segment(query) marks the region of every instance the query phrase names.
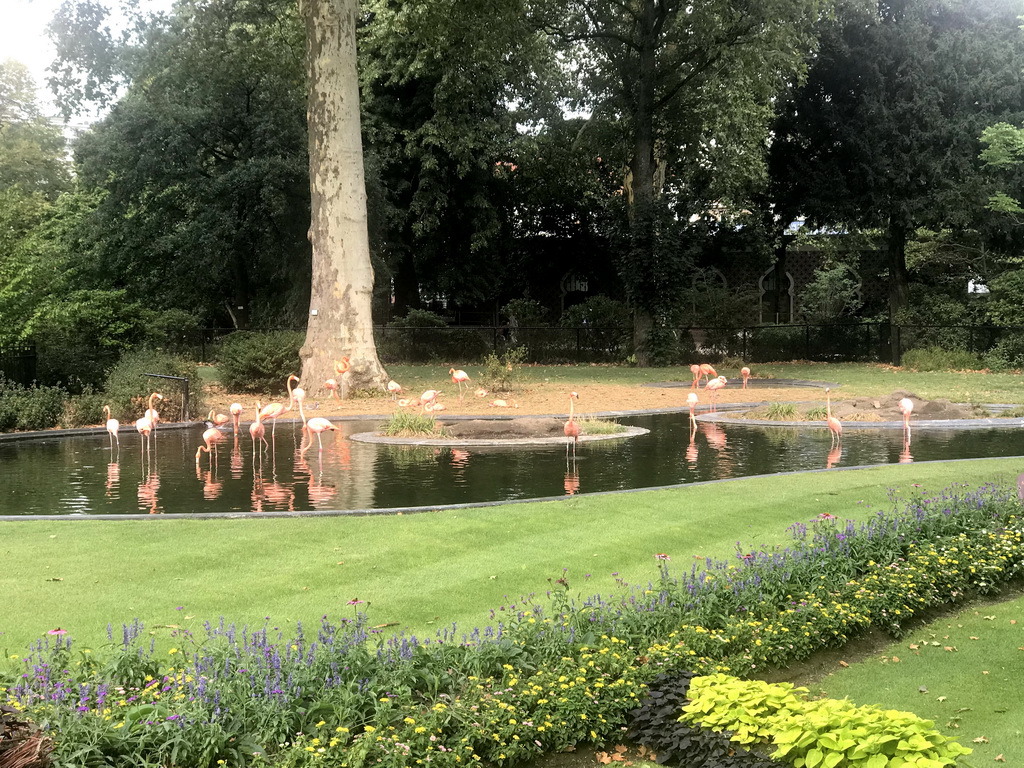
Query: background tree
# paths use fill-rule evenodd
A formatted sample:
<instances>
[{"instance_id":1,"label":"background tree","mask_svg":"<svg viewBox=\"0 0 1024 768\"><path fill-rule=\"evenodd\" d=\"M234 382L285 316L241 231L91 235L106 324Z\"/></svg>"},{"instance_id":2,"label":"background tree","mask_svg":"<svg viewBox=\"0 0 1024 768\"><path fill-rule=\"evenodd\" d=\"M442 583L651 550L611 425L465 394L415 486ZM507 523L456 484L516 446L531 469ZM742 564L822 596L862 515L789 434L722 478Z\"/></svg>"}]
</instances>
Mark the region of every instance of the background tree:
<instances>
[{"instance_id":1,"label":"background tree","mask_svg":"<svg viewBox=\"0 0 1024 768\"><path fill-rule=\"evenodd\" d=\"M612 121L621 132L615 157L626 170L623 180L626 218L620 271L634 315L634 344L639 364L652 363L651 333L669 322L678 287L678 278L687 267L677 240L687 233L668 230L705 210L711 202L724 202L745 180L758 175L761 162L755 147L764 136L771 113L771 100L786 81L798 75L812 44L808 27L819 9L817 3L786 0L763 2L710 2L695 6L672 0L647 0L626 4L613 0L578 0L541 6L537 21L558 43L583 78L586 92L580 103L597 119Z\"/></svg>"},{"instance_id":2,"label":"background tree","mask_svg":"<svg viewBox=\"0 0 1024 768\"><path fill-rule=\"evenodd\" d=\"M837 24L825 32L815 63L788 110L790 120L777 139L788 145L790 188L798 190L800 207L812 223L883 229L888 260L889 316L893 324L909 301L909 276L906 258L906 242L917 227L963 229L976 224L983 198L977 160L977 135L994 117L1020 108L1019 2L1009 0L992 3L969 0L898 0L863 9L848 6ZM899 343L892 344L894 362L898 362Z\"/></svg>"}]
</instances>

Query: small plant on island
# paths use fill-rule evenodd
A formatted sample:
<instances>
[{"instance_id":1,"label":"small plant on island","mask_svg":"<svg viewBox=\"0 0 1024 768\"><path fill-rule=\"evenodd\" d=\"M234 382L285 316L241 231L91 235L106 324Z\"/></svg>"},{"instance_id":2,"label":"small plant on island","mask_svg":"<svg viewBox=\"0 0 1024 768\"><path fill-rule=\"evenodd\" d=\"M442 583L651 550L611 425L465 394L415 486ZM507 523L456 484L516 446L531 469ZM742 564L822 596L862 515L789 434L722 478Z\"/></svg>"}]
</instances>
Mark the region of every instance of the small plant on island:
<instances>
[{"instance_id":1,"label":"small plant on island","mask_svg":"<svg viewBox=\"0 0 1024 768\"><path fill-rule=\"evenodd\" d=\"M791 403L785 403L775 402L768 405L765 410L765 418L769 420L782 421L790 421L797 418L797 414L796 407Z\"/></svg>"},{"instance_id":2,"label":"small plant on island","mask_svg":"<svg viewBox=\"0 0 1024 768\"><path fill-rule=\"evenodd\" d=\"M389 420L382 427L380 431L382 435L390 437L448 437L449 433L444 427L438 424L434 416L401 410L395 412Z\"/></svg>"},{"instance_id":3,"label":"small plant on island","mask_svg":"<svg viewBox=\"0 0 1024 768\"><path fill-rule=\"evenodd\" d=\"M581 434L586 435L609 435L622 433L626 431L626 427L617 422L605 419L591 418L585 418L576 420L581 429Z\"/></svg>"}]
</instances>

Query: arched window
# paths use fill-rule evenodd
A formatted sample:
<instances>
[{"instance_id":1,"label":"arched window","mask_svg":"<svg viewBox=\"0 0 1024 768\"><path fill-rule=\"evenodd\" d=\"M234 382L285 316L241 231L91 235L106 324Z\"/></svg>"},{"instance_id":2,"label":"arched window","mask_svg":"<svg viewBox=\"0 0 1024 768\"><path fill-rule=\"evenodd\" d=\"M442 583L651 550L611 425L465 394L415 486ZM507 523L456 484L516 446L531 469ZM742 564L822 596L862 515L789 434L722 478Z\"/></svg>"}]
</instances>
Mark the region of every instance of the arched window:
<instances>
[{"instance_id":1,"label":"arched window","mask_svg":"<svg viewBox=\"0 0 1024 768\"><path fill-rule=\"evenodd\" d=\"M777 314L774 309L774 298L776 290L776 270L773 265L759 279L760 300L759 305L759 319L762 324L767 323L783 324L793 322L794 314L794 281L792 276L788 271L784 273L782 288L783 288L783 297Z\"/></svg>"}]
</instances>

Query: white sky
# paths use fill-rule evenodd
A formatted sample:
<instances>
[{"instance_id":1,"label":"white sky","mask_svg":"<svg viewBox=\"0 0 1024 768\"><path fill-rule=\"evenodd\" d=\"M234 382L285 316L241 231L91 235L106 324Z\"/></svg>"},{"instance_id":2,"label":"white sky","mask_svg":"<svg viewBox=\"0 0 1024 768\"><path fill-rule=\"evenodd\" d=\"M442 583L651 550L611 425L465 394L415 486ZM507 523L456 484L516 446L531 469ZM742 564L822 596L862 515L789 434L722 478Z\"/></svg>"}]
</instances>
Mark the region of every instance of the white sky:
<instances>
[{"instance_id":1,"label":"white sky","mask_svg":"<svg viewBox=\"0 0 1024 768\"><path fill-rule=\"evenodd\" d=\"M39 94L39 102L47 116L56 116L58 112L52 102L51 94L45 84L47 67L52 63L55 53L45 29L63 0L0 0L0 60L11 58L22 62L28 67L35 80ZM142 10L168 10L173 0L139 0ZM107 7L118 6L117 0L106 0ZM111 21L116 22L120 15L112 14Z\"/></svg>"}]
</instances>

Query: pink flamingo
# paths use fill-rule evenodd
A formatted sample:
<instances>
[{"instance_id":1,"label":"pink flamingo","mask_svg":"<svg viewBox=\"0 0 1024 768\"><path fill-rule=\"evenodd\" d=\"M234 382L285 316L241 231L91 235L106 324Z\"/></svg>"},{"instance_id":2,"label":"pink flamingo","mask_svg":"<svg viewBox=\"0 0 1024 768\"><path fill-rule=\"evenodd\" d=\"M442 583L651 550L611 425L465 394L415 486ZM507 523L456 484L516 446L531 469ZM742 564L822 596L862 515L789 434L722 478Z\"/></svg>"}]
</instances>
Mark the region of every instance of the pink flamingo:
<instances>
[{"instance_id":1,"label":"pink flamingo","mask_svg":"<svg viewBox=\"0 0 1024 768\"><path fill-rule=\"evenodd\" d=\"M391 394L393 399L397 398L398 394L401 394L403 390L402 386L397 382L391 379L386 386L386 390Z\"/></svg>"},{"instance_id":2,"label":"pink flamingo","mask_svg":"<svg viewBox=\"0 0 1024 768\"><path fill-rule=\"evenodd\" d=\"M111 449L113 449L116 442L119 448L119 439L118 435L120 424L118 420L111 418L111 414L109 405L104 405L103 408L106 418L105 427L110 437Z\"/></svg>"},{"instance_id":3,"label":"pink flamingo","mask_svg":"<svg viewBox=\"0 0 1024 768\"><path fill-rule=\"evenodd\" d=\"M690 365L690 370L693 377L691 389L695 389L698 387L700 378L701 376L700 365L696 364Z\"/></svg>"},{"instance_id":4,"label":"pink flamingo","mask_svg":"<svg viewBox=\"0 0 1024 768\"><path fill-rule=\"evenodd\" d=\"M718 391L725 387L727 384L727 379L723 376L719 376L715 379L709 380L705 386L706 390L711 392L711 410L715 412L717 401Z\"/></svg>"},{"instance_id":5,"label":"pink flamingo","mask_svg":"<svg viewBox=\"0 0 1024 768\"><path fill-rule=\"evenodd\" d=\"M161 400L164 398L160 393L154 392L149 396L148 407L143 417L150 419L154 430L161 419L157 411L155 410L153 402L154 398Z\"/></svg>"},{"instance_id":6,"label":"pink flamingo","mask_svg":"<svg viewBox=\"0 0 1024 768\"><path fill-rule=\"evenodd\" d=\"M286 410L290 412L296 403L302 416L302 406L305 396L305 390L297 386L293 388L291 383L294 381L296 385L300 383L299 377L295 375L290 375L286 383L289 394L289 403ZM302 421L305 421L304 416Z\"/></svg>"},{"instance_id":7,"label":"pink flamingo","mask_svg":"<svg viewBox=\"0 0 1024 768\"><path fill-rule=\"evenodd\" d=\"M325 380L324 385L325 388L330 391L331 395L334 399L340 399L337 393L338 383L335 379L332 378Z\"/></svg>"},{"instance_id":8,"label":"pink flamingo","mask_svg":"<svg viewBox=\"0 0 1024 768\"><path fill-rule=\"evenodd\" d=\"M687 402L689 409L691 426L696 426L695 413L695 408L698 403L698 395L694 392L690 392L687 397Z\"/></svg>"},{"instance_id":9,"label":"pink flamingo","mask_svg":"<svg viewBox=\"0 0 1024 768\"><path fill-rule=\"evenodd\" d=\"M842 433L842 424L838 418L832 416L830 405L830 388L825 389L827 401L826 422L831 434L833 445L841 443Z\"/></svg>"},{"instance_id":10,"label":"pink flamingo","mask_svg":"<svg viewBox=\"0 0 1024 768\"><path fill-rule=\"evenodd\" d=\"M215 427L211 427L204 432L202 437L204 444L198 447L195 458L197 466L199 464L201 452L205 450L210 457L210 462L212 466L216 453L215 445L225 439L225 435L220 430Z\"/></svg>"},{"instance_id":11,"label":"pink flamingo","mask_svg":"<svg viewBox=\"0 0 1024 768\"><path fill-rule=\"evenodd\" d=\"M459 398L461 403L463 397L463 392L462 388L463 384L470 381L470 378L464 370L458 369L450 368L449 373L451 376L452 382L457 384L459 389Z\"/></svg>"},{"instance_id":12,"label":"pink flamingo","mask_svg":"<svg viewBox=\"0 0 1024 768\"><path fill-rule=\"evenodd\" d=\"M493 407L509 407L509 403L503 399L495 399L487 403Z\"/></svg>"},{"instance_id":13,"label":"pink flamingo","mask_svg":"<svg viewBox=\"0 0 1024 768\"><path fill-rule=\"evenodd\" d=\"M154 424L150 418L144 416L135 422L136 429L143 438L143 451L151 450L151 435L154 428Z\"/></svg>"},{"instance_id":14,"label":"pink flamingo","mask_svg":"<svg viewBox=\"0 0 1024 768\"><path fill-rule=\"evenodd\" d=\"M420 397L420 401L422 406L422 412L426 412L428 404L432 404L441 393L440 391L431 389L423 392Z\"/></svg>"},{"instance_id":15,"label":"pink flamingo","mask_svg":"<svg viewBox=\"0 0 1024 768\"><path fill-rule=\"evenodd\" d=\"M909 398L903 398L898 402L898 407L903 417L904 431L909 432L910 430L910 417L914 408L914 402Z\"/></svg>"},{"instance_id":16,"label":"pink flamingo","mask_svg":"<svg viewBox=\"0 0 1024 768\"><path fill-rule=\"evenodd\" d=\"M224 425L231 421L231 417L225 414L217 414L212 408L208 415L207 420L216 427L219 427Z\"/></svg>"},{"instance_id":17,"label":"pink flamingo","mask_svg":"<svg viewBox=\"0 0 1024 768\"><path fill-rule=\"evenodd\" d=\"M575 459L576 451L576 447L581 430L579 425L574 420L574 400L578 399L578 394L575 392L569 392L570 411L568 420L564 425L563 429L564 435L567 437L566 450L567 457L569 450L569 437L571 439L573 450L573 456Z\"/></svg>"},{"instance_id":18,"label":"pink flamingo","mask_svg":"<svg viewBox=\"0 0 1024 768\"><path fill-rule=\"evenodd\" d=\"M700 364L700 376L704 378L706 382L706 386L710 381L710 377L714 376L718 376L714 368L709 364Z\"/></svg>"},{"instance_id":19,"label":"pink flamingo","mask_svg":"<svg viewBox=\"0 0 1024 768\"><path fill-rule=\"evenodd\" d=\"M232 416L234 433L237 436L240 426L240 417L244 410L244 408L241 403L235 402L229 406L229 411Z\"/></svg>"},{"instance_id":20,"label":"pink flamingo","mask_svg":"<svg viewBox=\"0 0 1024 768\"><path fill-rule=\"evenodd\" d=\"M347 399L348 393L349 372L351 368L350 358L347 356L342 356L340 360L335 360L335 370L341 385L341 399Z\"/></svg>"},{"instance_id":21,"label":"pink flamingo","mask_svg":"<svg viewBox=\"0 0 1024 768\"><path fill-rule=\"evenodd\" d=\"M272 420L272 439L276 437L276 421L281 415L287 411L286 407L283 404L274 402L262 407L259 413L259 418Z\"/></svg>"},{"instance_id":22,"label":"pink flamingo","mask_svg":"<svg viewBox=\"0 0 1024 768\"><path fill-rule=\"evenodd\" d=\"M826 468L829 469L833 468L842 458L842 445L837 443L831 449L827 456Z\"/></svg>"},{"instance_id":23,"label":"pink flamingo","mask_svg":"<svg viewBox=\"0 0 1024 768\"><path fill-rule=\"evenodd\" d=\"M743 367L740 372L743 380L742 389L746 389L748 385L748 381L750 377L751 372L749 367Z\"/></svg>"},{"instance_id":24,"label":"pink flamingo","mask_svg":"<svg viewBox=\"0 0 1024 768\"><path fill-rule=\"evenodd\" d=\"M316 417L309 420L305 425L305 429L309 435L309 443L304 447L299 449L302 456L312 446L312 434L316 433L319 446L319 452L323 453L321 435L324 431L329 431L337 430L337 427L325 418Z\"/></svg>"},{"instance_id":25,"label":"pink flamingo","mask_svg":"<svg viewBox=\"0 0 1024 768\"><path fill-rule=\"evenodd\" d=\"M261 403L257 402L256 407L256 419L249 427L249 431L253 444L253 455L256 456L256 441L260 440L262 444L260 453L262 454L263 449L269 446L265 438L265 426L261 420Z\"/></svg>"}]
</instances>

